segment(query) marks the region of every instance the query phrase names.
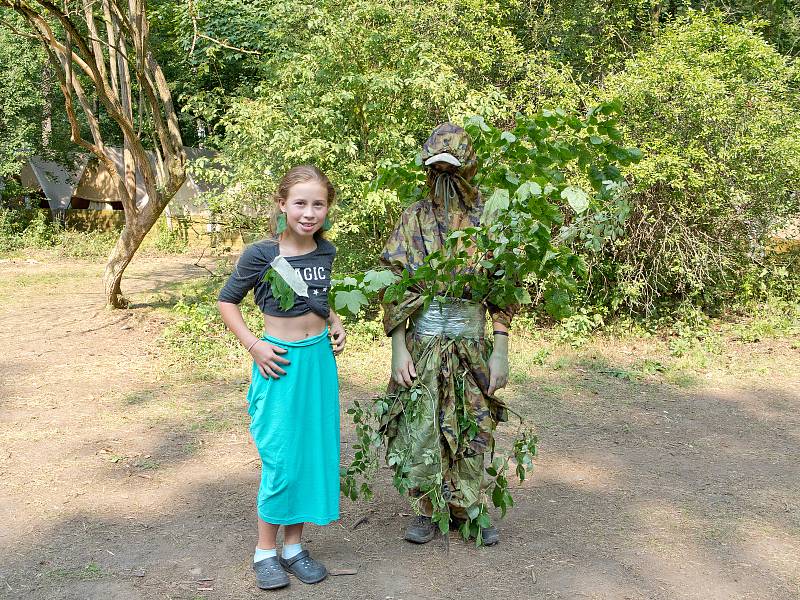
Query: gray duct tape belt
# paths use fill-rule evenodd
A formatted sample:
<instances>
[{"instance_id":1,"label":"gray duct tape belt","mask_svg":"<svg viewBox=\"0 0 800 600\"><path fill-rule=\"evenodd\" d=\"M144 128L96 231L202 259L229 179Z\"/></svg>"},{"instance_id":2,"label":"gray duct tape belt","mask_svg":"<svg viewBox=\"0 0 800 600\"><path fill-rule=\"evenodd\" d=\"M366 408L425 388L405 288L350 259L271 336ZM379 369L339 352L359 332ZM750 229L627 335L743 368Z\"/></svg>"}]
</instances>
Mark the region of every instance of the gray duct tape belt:
<instances>
[{"instance_id":1,"label":"gray duct tape belt","mask_svg":"<svg viewBox=\"0 0 800 600\"><path fill-rule=\"evenodd\" d=\"M450 338L458 338L479 339L484 337L485 321L485 309L482 304L463 300L454 299L444 302L433 300L427 309L420 309L410 318L415 335L436 336L440 335Z\"/></svg>"}]
</instances>

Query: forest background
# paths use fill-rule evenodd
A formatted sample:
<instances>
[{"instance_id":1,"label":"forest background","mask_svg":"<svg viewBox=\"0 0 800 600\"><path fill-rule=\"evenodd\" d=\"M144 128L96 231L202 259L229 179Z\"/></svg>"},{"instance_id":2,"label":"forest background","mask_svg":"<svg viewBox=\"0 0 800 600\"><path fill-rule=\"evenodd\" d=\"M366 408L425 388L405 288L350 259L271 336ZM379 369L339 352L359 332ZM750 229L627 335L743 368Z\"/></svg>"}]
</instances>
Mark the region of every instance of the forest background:
<instances>
[{"instance_id":1,"label":"forest background","mask_svg":"<svg viewBox=\"0 0 800 600\"><path fill-rule=\"evenodd\" d=\"M275 182L292 163L314 162L328 172L338 189L333 231L339 277L373 268L384 239L410 196L385 186L384 168L401 175L435 125L447 119L508 130L524 122L559 121L603 103L619 107L591 146L639 148L641 160L621 166L628 188L606 205L582 212L580 234L561 241L587 265L573 292L572 313L554 326L530 279L532 305L513 324L509 404L534 425L541 442L534 476L514 485L515 508L501 524L503 543L491 553L455 543L443 562L441 545L408 549L397 536L409 508L381 469L375 478L375 503L342 503L342 524L314 532L314 551L351 577L331 581L340 597L417 597L418 586L447 592L532 597L731 598L797 598L800 527L797 506L797 370L800 323L800 252L787 241L800 210L799 2L789 1L536 0L501 2L149 1L150 40L174 97L184 144L217 150L221 171L199 168L226 191L206 198L222 225L249 241L264 236ZM19 598L87 597L176 598L250 597L251 503L261 464L250 445L243 399L251 370L251 359L220 322L215 297L231 263L192 247L163 224L130 267L131 307L106 312L99 274L119 232L83 233L60 228L42 211L23 210L15 175L29 154L66 162L75 154L61 91L40 47L12 10L0 9L0 338L7 349L0 361L0 385L6 428L0 432L0 468L9 492L0 501L8 550L0 554L0 593ZM374 304L348 327L348 349L339 360L343 413L384 392L390 351ZM343 460L354 459L360 432L343 414ZM108 145L123 144L116 124L99 112ZM255 332L264 322L253 303L243 303L244 316ZM568 226L579 220L572 204L564 201L560 218ZM516 421L501 431L503 444L513 437ZM484 578L487 565L506 576ZM81 3L56 3L79 12Z\"/></svg>"},{"instance_id":2,"label":"forest background","mask_svg":"<svg viewBox=\"0 0 800 600\"><path fill-rule=\"evenodd\" d=\"M604 1L412 2L357 0L353 2L148 2L152 44L177 102L184 144L219 150L222 169L200 174L216 180L226 191L207 198L220 223L250 240L264 234L272 205L271 193L278 178L290 165L311 161L328 173L339 190L332 237L340 249L338 271L345 274L372 267L389 229L409 199L374 185L381 168L410 160L435 125L446 120L462 123L473 113L500 128L512 128L516 115L557 108L579 113L600 102L617 100L622 109L614 130L622 145L640 148L644 159L624 169L630 188L613 210L621 229L611 242L596 248L590 236L571 239L572 249L588 262L588 276L580 284L572 326L586 331L619 314L673 319L696 313L713 314L728 306L769 297L796 300L800 286L797 251L770 251L772 236L800 213L800 105L797 55L800 50L800 9L794 1L719 2L635 0ZM9 201L20 191L12 179L27 156L34 154L67 161L72 152L63 98L37 42L18 35L23 23L8 9L0 9L0 173L4 180L4 207L0 209L0 247L6 251L26 245L85 244ZM106 140L121 143L113 122L104 121ZM95 242L94 252L107 252L110 237ZM598 214L599 228L609 216Z\"/></svg>"}]
</instances>

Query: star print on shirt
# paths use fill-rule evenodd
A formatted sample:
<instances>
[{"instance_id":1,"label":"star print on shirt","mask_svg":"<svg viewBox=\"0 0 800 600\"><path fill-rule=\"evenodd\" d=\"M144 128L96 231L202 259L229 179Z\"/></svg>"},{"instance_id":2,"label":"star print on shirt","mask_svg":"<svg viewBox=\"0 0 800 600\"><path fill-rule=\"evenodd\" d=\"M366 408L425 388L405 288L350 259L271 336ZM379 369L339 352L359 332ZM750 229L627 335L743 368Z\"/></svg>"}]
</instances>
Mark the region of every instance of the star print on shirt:
<instances>
[{"instance_id":1,"label":"star print on shirt","mask_svg":"<svg viewBox=\"0 0 800 600\"><path fill-rule=\"evenodd\" d=\"M317 289L315 289L313 293L315 294L313 295L317 295L319 294L319 290Z\"/></svg>"}]
</instances>

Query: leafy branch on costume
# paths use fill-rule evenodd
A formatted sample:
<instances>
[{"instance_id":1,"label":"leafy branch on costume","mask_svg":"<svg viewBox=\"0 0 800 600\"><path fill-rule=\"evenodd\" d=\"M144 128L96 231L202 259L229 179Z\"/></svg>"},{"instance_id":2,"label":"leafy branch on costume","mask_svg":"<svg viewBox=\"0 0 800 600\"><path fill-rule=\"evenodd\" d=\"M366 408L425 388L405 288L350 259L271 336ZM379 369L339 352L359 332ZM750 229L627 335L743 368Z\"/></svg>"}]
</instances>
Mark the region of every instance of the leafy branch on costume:
<instances>
[{"instance_id":1,"label":"leafy branch on costume","mask_svg":"<svg viewBox=\"0 0 800 600\"><path fill-rule=\"evenodd\" d=\"M349 466L341 468L341 488L344 495L354 501L360 498L371 500L373 496L371 482L378 470L379 454L383 439L379 426L382 417L389 412L396 403L401 403L404 411L414 411L421 401L430 399L430 392L418 381L413 386L398 394L381 396L368 403L355 401L348 411L355 425L356 432L355 455ZM491 522L488 512L488 497L500 513L502 518L515 503L510 491L509 472L511 468L519 482L523 482L533 466L533 459L537 452L537 437L519 416L519 429L507 452L494 457L491 463L485 470L487 497L467 509L467 518L459 526L459 531L464 539L475 539L478 546L482 544L481 529L489 527ZM444 480L441 463L441 455L432 451L430 455L423 457L426 464L439 466L420 487L420 496L412 499L415 510L419 512L419 503L425 498L431 503L433 521L444 535L450 531L451 516L448 504L451 492ZM393 485L401 495L407 494L411 485L408 477L410 456L396 450L387 454L387 463L394 470Z\"/></svg>"},{"instance_id":2,"label":"leafy branch on costume","mask_svg":"<svg viewBox=\"0 0 800 600\"><path fill-rule=\"evenodd\" d=\"M466 298L502 307L532 303L531 291L544 299L546 311L558 319L570 314L570 295L576 288L576 278L586 277L586 263L571 250L577 243L592 251L600 251L604 244L622 234L622 226L630 210L623 194L627 186L619 168L640 160L640 151L618 145L621 136L615 125L620 108L614 101L591 108L582 119L558 109L528 117L519 115L514 128L508 132L491 126L480 117L467 118L465 128L471 136L481 167L476 181L486 202L481 226L450 232L442 250L430 254L413 274L406 272L389 283L393 275L374 270L336 282L331 291L334 309L354 316L382 288L387 302L400 300L407 289L417 289L430 300L437 296ZM407 203L420 199L425 192L425 174L418 160L383 171L376 186L393 188Z\"/></svg>"}]
</instances>

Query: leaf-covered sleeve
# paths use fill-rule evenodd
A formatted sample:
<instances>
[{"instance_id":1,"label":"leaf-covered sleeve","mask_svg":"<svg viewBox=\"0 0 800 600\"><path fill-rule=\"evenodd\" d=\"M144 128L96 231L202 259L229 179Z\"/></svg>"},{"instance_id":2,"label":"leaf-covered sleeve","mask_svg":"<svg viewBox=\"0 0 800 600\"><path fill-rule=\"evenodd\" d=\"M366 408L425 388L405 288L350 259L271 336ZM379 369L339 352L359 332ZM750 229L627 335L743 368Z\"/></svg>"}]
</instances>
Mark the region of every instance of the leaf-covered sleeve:
<instances>
[{"instance_id":1,"label":"leaf-covered sleeve","mask_svg":"<svg viewBox=\"0 0 800 600\"><path fill-rule=\"evenodd\" d=\"M404 270L412 271L413 267L409 258L409 251L413 242L413 235L411 223L411 212L408 208L401 216L397 225L385 244L381 257L381 263L397 275L402 275ZM407 290L399 301L385 302L383 291L381 297L383 312L383 324L386 335L390 335L393 330L408 319L424 302L424 298L417 292L413 290Z\"/></svg>"},{"instance_id":2,"label":"leaf-covered sleeve","mask_svg":"<svg viewBox=\"0 0 800 600\"><path fill-rule=\"evenodd\" d=\"M487 308L493 323L499 323L509 328L514 317L520 308L520 304L513 304L501 309L497 306L487 302Z\"/></svg>"}]
</instances>

